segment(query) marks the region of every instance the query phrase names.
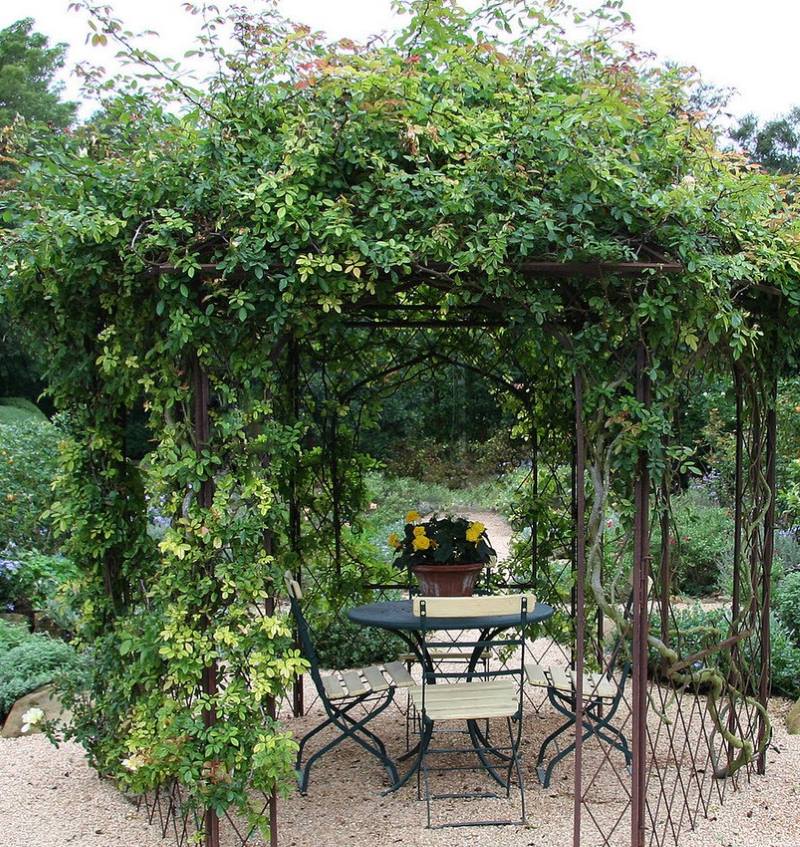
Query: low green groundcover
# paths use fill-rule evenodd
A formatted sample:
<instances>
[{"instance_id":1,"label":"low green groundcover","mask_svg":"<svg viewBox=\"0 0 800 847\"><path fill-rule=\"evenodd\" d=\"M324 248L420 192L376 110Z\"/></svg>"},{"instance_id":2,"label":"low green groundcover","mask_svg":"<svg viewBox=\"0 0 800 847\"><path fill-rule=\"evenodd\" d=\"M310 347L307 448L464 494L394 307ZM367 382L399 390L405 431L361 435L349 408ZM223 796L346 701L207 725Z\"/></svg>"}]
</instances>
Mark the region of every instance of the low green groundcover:
<instances>
[{"instance_id":1,"label":"low green groundcover","mask_svg":"<svg viewBox=\"0 0 800 847\"><path fill-rule=\"evenodd\" d=\"M82 676L87 672L84 658L66 642L41 634L29 634L23 627L0 621L0 717L5 717L19 698L63 675Z\"/></svg>"}]
</instances>

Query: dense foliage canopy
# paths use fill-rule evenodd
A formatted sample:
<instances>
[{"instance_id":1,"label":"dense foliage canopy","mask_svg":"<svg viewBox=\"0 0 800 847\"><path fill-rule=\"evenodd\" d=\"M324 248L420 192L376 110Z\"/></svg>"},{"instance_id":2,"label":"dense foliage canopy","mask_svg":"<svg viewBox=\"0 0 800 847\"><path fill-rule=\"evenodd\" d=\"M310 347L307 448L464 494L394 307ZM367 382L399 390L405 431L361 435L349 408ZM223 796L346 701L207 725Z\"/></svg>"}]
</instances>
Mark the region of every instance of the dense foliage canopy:
<instances>
[{"instance_id":1,"label":"dense foliage canopy","mask_svg":"<svg viewBox=\"0 0 800 847\"><path fill-rule=\"evenodd\" d=\"M301 667L285 620L268 602L287 563L292 523L286 492L299 488L306 516L330 512L340 526L336 497L311 473L330 443L352 433L354 397L373 373L390 374L392 342L348 321L370 307L396 317L401 307L427 308L432 318L475 313L493 329L425 333L411 353L457 357L466 349L509 352L497 369L525 415L559 415L572 373L581 372L587 387L587 426L598 456L610 449L623 476L642 445L662 464L677 384L693 366L727 367L733 357L779 364L794 353L800 270L796 218L779 184L739 155L721 152L702 114L690 112L692 78L685 71L648 66L624 42L627 19L611 2L564 33L562 21L573 14L564 3L488 3L472 14L445 0L399 4L410 15L406 29L386 40L331 42L274 14L207 19L199 48L219 69L203 87L191 88L174 67L137 48L119 23L98 12L98 31L121 45L139 72L104 93L103 109L90 124L68 135L22 135L20 185L5 200L3 290L48 353L50 390L58 406L68 410L72 441L65 451L55 515L73 559L86 568L83 637L98 646L93 709L75 707L79 734L101 766L141 790L177 777L203 806L249 808L247 785L268 789L291 780L292 742L267 715L267 698L280 694ZM308 364L324 363L310 383L335 387L306 415L287 400L288 351L299 340ZM530 262L680 262L681 273L598 273L531 274ZM155 447L142 468L129 460L124 437L127 411L143 398ZM195 437L191 387L202 369L211 382L212 426L208 444ZM631 393L633 355L644 342L657 403L647 412ZM197 693L203 670L216 658L231 672L212 699ZM145 530L148 507L169 517L172 523L158 546ZM351 507L357 507L362 463L349 453ZM196 493L213 479L213 503L203 505ZM227 26L236 48L224 50L216 34ZM209 728L202 717L213 705L221 722Z\"/></svg>"}]
</instances>

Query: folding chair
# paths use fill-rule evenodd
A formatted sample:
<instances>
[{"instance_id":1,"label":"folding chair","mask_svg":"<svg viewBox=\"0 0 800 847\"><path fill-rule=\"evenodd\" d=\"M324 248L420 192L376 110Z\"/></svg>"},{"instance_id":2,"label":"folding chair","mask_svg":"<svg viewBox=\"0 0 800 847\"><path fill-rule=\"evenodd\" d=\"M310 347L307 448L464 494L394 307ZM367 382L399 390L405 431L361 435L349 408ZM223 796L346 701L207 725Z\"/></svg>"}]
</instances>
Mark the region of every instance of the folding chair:
<instances>
[{"instance_id":1,"label":"folding chair","mask_svg":"<svg viewBox=\"0 0 800 847\"><path fill-rule=\"evenodd\" d=\"M626 663L619 678L615 679L611 674L588 673L583 675L582 686L584 741L594 734L624 754L626 766L631 766L632 757L627 740L622 731L611 723L623 698L626 681L630 674L630 665ZM576 710L577 673L557 666L542 667L533 663L528 663L525 668L527 678L531 685L547 688L548 699L557 711L566 716L567 720L545 739L540 748L536 765L537 774L543 787L549 787L553 770L557 764L575 749L575 739L543 765L548 747L567 731L575 726Z\"/></svg>"},{"instance_id":2,"label":"folding chair","mask_svg":"<svg viewBox=\"0 0 800 847\"><path fill-rule=\"evenodd\" d=\"M428 652L448 647L448 642L441 642L429 627L428 619L451 617L479 619L492 615L519 614L519 629L511 636L487 640L485 631L477 640L459 642L459 646L480 653L492 646L510 648L515 666L507 665L500 669L462 670L455 671L423 669L422 684L410 689L411 699L420 716L422 728L418 763L424 780L428 828L525 823L525 793L519 758L522 723L525 644L525 630L529 605L535 604L534 598L524 595L462 598L413 598L414 613L420 617L423 645ZM505 798L510 797L512 774L516 776L521 798L521 817L517 820L475 820L431 825L431 801L443 799L498 797L494 792L474 792L431 794L430 771L443 772L483 769L487 771L505 790ZM467 721L472 747L430 747L436 723ZM509 742L504 747L489 742L486 736L477 731L477 721L505 718ZM480 762L475 765L430 765L430 757L454 753L476 753ZM418 774L418 795L421 799L421 788ZM517 649L520 658L515 662Z\"/></svg>"},{"instance_id":3,"label":"folding chair","mask_svg":"<svg viewBox=\"0 0 800 847\"><path fill-rule=\"evenodd\" d=\"M611 723L623 699L626 684L631 672L630 662L625 662L618 677L614 672L622 645L622 638L618 635L604 674L586 673L582 675L583 741L595 735L623 754L628 768L632 765L632 756L628 742L622 730ZM539 751L536 768L541 783L544 788L549 786L553 770L558 763L575 750L576 744L574 736L569 745L559 751L544 765L547 749L561 736L576 725L577 672L560 666L542 666L529 662L525 667L527 680L533 686L546 688L549 700L556 710L568 719L544 740ZM628 618L633 600L633 590L622 610L623 617Z\"/></svg>"},{"instance_id":4,"label":"folding chair","mask_svg":"<svg viewBox=\"0 0 800 847\"><path fill-rule=\"evenodd\" d=\"M390 705L397 688L406 688L414 685L414 680L400 661L350 670L332 671L323 676L319 664L310 629L301 608L302 590L288 571L285 576L288 594L302 652L310 664L310 674L328 717L305 735L299 743L296 764L300 792L306 794L312 765L324 755L347 739L351 739L378 759L385 768L393 784L398 782L398 773L380 738L365 726ZM331 725L339 731L339 735L313 754L303 767L303 755L307 742ZM364 716L357 720L351 713L353 709L364 704L369 708Z\"/></svg>"},{"instance_id":5,"label":"folding chair","mask_svg":"<svg viewBox=\"0 0 800 847\"><path fill-rule=\"evenodd\" d=\"M432 650L428 652L427 657L437 671L444 664L462 664L466 666L473 660L472 652L466 649L456 638L449 642L441 642L445 645L444 649ZM411 734L422 735L422 730L420 717L409 695L408 706L404 709L396 702L397 706L405 718L406 738L406 750L413 752L411 745ZM410 673L415 664L419 663L419 657L413 652L404 652L397 657L399 661L404 662ZM493 653L490 647L481 652L478 661L483 670L487 672ZM413 600L416 595L411 572L409 567L409 599ZM485 729L487 738L490 730L487 722Z\"/></svg>"}]
</instances>

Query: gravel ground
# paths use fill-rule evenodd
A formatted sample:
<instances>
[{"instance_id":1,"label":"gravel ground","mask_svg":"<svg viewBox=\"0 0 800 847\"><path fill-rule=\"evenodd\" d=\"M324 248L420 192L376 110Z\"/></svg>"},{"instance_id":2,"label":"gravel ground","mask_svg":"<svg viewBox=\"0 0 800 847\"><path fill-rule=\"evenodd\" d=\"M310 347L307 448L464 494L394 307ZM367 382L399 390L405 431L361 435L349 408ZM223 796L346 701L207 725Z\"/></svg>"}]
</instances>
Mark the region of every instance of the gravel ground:
<instances>
[{"instance_id":1,"label":"gravel ground","mask_svg":"<svg viewBox=\"0 0 800 847\"><path fill-rule=\"evenodd\" d=\"M156 828L148 825L146 817L121 795L111 782L99 779L96 773L87 764L81 747L71 742L55 748L41 734L23 738L0 740L0 843L5 847L152 847L169 843L161 839Z\"/></svg>"},{"instance_id":2,"label":"gravel ground","mask_svg":"<svg viewBox=\"0 0 800 847\"><path fill-rule=\"evenodd\" d=\"M523 745L523 765L528 801L528 826L425 830L425 804L417 801L413 784L385 798L379 795L387 780L382 767L358 746L347 742L315 765L308 796L292 795L278 807L281 847L367 847L398 844L420 847L560 847L571 843L573 773L571 758L564 759L547 791L538 784L532 763L542 739L559 721L547 706L539 714L528 708ZM167 839L108 782L100 780L87 765L81 749L70 742L55 750L41 735L16 740L0 740L0 846L5 847L150 847L175 843ZM768 753L768 776L740 779L737 792L704 773L694 774L682 739L699 731L702 710L694 710L690 720L672 722L679 739L671 747L657 716L650 714L652 750L664 779L664 794L670 798L678 785L688 786L692 808L705 803L708 813L693 832L684 818L679 840L681 847L800 847L800 736L788 736L783 719L790 704L776 699L770 708L776 733ZM625 845L629 820L622 803L630 786L624 769L612 769L599 748L585 745L586 782L590 783L584 815L583 844L590 847L603 843L594 820L606 833L619 821L610 845ZM434 806L434 821L481 816L513 817L519 814L519 794L513 791L511 800L441 801ZM371 724L394 756L405 750L404 715L391 707ZM482 773L463 772L435 777L434 790L463 789L492 790ZM492 513L473 513L473 517L484 521L501 557L507 546L508 533L503 521ZM649 793L653 817L647 824L663 828L663 802L658 804L658 782L652 770ZM321 711L316 703L307 716L287 722L298 735L308 730L320 719ZM618 722L629 729L629 716L621 712ZM719 791L724 785L726 796L722 804ZM224 845L233 844L223 830ZM306 703L314 699L309 688Z\"/></svg>"},{"instance_id":3,"label":"gravel ground","mask_svg":"<svg viewBox=\"0 0 800 847\"><path fill-rule=\"evenodd\" d=\"M425 830L425 804L417 801L413 785L385 798L379 795L386 782L382 768L358 747L347 743L324 758L314 768L308 796L293 795L279 805L281 847L371 847L375 844L400 844L421 847L531 847L571 844L573 770L568 759L556 773L550 788L544 791L534 776L530 759L555 719L532 715L527 721L524 744L529 826ZM0 843L5 847L155 847L175 843L161 835L109 782L100 780L86 763L81 749L70 742L56 749L40 736L0 741ZM782 721L789 704L776 700L771 708L776 734L768 756L768 776L740 780L740 790L728 792L722 805L710 780L705 783L704 792L712 792L708 819L701 818L694 833L685 826L680 836L680 847L798 847L800 843L800 737L787 735ZM589 808L606 831L620 813L623 788L606 764L591 790ZM438 802L434 808L435 821L490 815L514 816L520 811L516 791L511 800ZM403 716L391 708L372 724L395 755L405 749ZM478 773L446 782L436 779L436 791L446 787L491 788L483 776ZM585 847L602 843L589 813L583 814ZM320 715L316 706L310 715L289 724L299 732L313 725ZM628 818L624 815L611 844L624 844ZM605 761L589 748L586 757L589 768ZM680 773L688 782L690 769L685 766Z\"/></svg>"}]
</instances>

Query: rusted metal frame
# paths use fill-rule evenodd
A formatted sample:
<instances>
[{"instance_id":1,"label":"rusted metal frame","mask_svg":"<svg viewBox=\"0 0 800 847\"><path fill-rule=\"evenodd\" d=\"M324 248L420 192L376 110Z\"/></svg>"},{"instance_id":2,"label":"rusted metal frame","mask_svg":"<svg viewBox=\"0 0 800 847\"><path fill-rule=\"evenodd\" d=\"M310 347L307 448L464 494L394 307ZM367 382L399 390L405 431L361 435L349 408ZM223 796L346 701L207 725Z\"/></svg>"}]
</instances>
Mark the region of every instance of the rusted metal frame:
<instances>
[{"instance_id":1,"label":"rusted metal frame","mask_svg":"<svg viewBox=\"0 0 800 847\"><path fill-rule=\"evenodd\" d=\"M764 460L764 430L765 422L762 418L763 410L763 400L754 387L750 385L750 415L751 421L748 463L750 496L752 500L751 511L753 515L757 515L760 507L759 492L759 476ZM751 524L749 536L749 571L748 575L750 590L748 617L753 625L758 620L758 584L760 580L762 567L763 541L761 537L761 527Z\"/></svg>"},{"instance_id":2,"label":"rusted metal frame","mask_svg":"<svg viewBox=\"0 0 800 847\"><path fill-rule=\"evenodd\" d=\"M293 576L297 583L302 586L302 568L300 562L301 532L301 521L298 488L298 476L296 467L293 467L291 473L289 503L289 546L296 560ZM295 332L291 330L287 343L287 386L289 413L293 424L296 425L300 417L300 400L299 391L300 369L300 352L298 339ZM304 675L299 675L293 684L292 701L293 716L298 717L304 715ZM295 631L295 641L297 644L297 635Z\"/></svg>"},{"instance_id":3,"label":"rusted metal frame","mask_svg":"<svg viewBox=\"0 0 800 847\"><path fill-rule=\"evenodd\" d=\"M356 328L440 328L444 329L456 327L465 328L501 328L508 325L509 321L464 319L421 319L384 318L373 320L344 319L345 326Z\"/></svg>"},{"instance_id":4,"label":"rusted metal frame","mask_svg":"<svg viewBox=\"0 0 800 847\"><path fill-rule=\"evenodd\" d=\"M647 638L648 632L647 587L648 582L650 485L647 451L640 450L637 460L634 490L633 613L632 678L632 756L631 847L644 847L646 804L647 715L648 651ZM650 406L651 398L649 379L646 372L647 354L644 344L640 342L637 350L635 375L636 389L636 398L645 409Z\"/></svg>"},{"instance_id":5,"label":"rusted metal frame","mask_svg":"<svg viewBox=\"0 0 800 847\"><path fill-rule=\"evenodd\" d=\"M742 523L743 519L743 463L744 441L743 400L743 384L740 362L734 362L732 370L735 395L735 456L734 479L734 527L732 599L731 612L731 635L736 636L740 626L741 598ZM737 688L740 684L740 653L738 640L731 645L731 666L729 682ZM736 730L737 719L734 703L731 698L727 722L728 731L733 734ZM727 746L727 758L729 766L733 760L736 752L730 742Z\"/></svg>"},{"instance_id":6,"label":"rusted metal frame","mask_svg":"<svg viewBox=\"0 0 800 847\"><path fill-rule=\"evenodd\" d=\"M577 660L576 649L578 641L584 642L578 635L577 588L578 579L577 575L579 538L578 526L580 510L579 505L579 496L585 497L585 486L582 495L579 495L578 456L578 432L582 425L583 403L582 382L578 388L576 372L573 378L573 429L570 453L570 511L573 529L570 547L570 560L569 565L571 574L570 605L570 615L572 622L573 637L570 647L570 667L577 672ZM558 580L565 569L561 569L553 583L554 595L558 595ZM581 414L581 424L577 423L579 410ZM585 440L583 461L585 470ZM577 721L576 726L581 728L581 723ZM580 620L585 628L582 614Z\"/></svg>"},{"instance_id":7,"label":"rusted metal frame","mask_svg":"<svg viewBox=\"0 0 800 847\"><path fill-rule=\"evenodd\" d=\"M534 516L531 522L531 544L530 548L531 562L531 583L535 585L538 575L538 534L539 530L538 521L539 475L539 436L538 427L535 422L531 434L532 447L531 454L531 469L532 491L535 507ZM531 420L534 420L532 410L530 410Z\"/></svg>"},{"instance_id":8,"label":"rusted metal frame","mask_svg":"<svg viewBox=\"0 0 800 847\"><path fill-rule=\"evenodd\" d=\"M586 500L585 483L586 449L583 413L583 383L581 375L577 370L574 376L574 426L575 430L573 471L574 477L574 554L573 561L576 572L576 590L574 594L575 648L574 658L576 671L574 712L575 718L574 787L573 816L573 847L581 847L581 821L583 801L582 778L582 763L584 726L583 681L585 654L585 628L586 538Z\"/></svg>"},{"instance_id":9,"label":"rusted metal frame","mask_svg":"<svg viewBox=\"0 0 800 847\"><path fill-rule=\"evenodd\" d=\"M773 377L770 384L766 420L766 474L769 493L769 502L764 521L764 540L762 554L762 587L761 604L759 701L766 710L770 692L770 672L771 668L770 633L771 578L774 547L776 480L777 424L776 406L777 402L777 379ZM758 742L760 747L764 745L766 725L763 715L759 714ZM763 775L766 771L766 748L760 754L757 761L757 773Z\"/></svg>"},{"instance_id":10,"label":"rusted metal frame","mask_svg":"<svg viewBox=\"0 0 800 847\"><path fill-rule=\"evenodd\" d=\"M331 417L330 426L330 435L329 448L331 452L330 462L332 503L332 515L334 538L335 571L338 579L341 577L342 558L341 513L341 482L339 474L339 463L337 451L338 437L338 408Z\"/></svg>"},{"instance_id":11,"label":"rusted metal frame","mask_svg":"<svg viewBox=\"0 0 800 847\"><path fill-rule=\"evenodd\" d=\"M198 458L209 443L210 437L209 397L210 393L208 376L203 368L198 356L194 353L192 359L194 429L195 451ZM220 841L218 815L214 809L209 808L204 811L204 847L219 847ZM201 687L203 694L210 699L216 697L218 681L218 668L215 658L202 672ZM202 480L198 494L198 505L203 509L211 508L215 489L211 478ZM204 726L209 729L217 723L216 709L212 703L203 713Z\"/></svg>"},{"instance_id":12,"label":"rusted metal frame","mask_svg":"<svg viewBox=\"0 0 800 847\"><path fill-rule=\"evenodd\" d=\"M267 804L269 811L270 847L278 847L278 799L277 786L273 785L270 790ZM274 694L270 694L267 699L267 715L273 723L277 719L276 700ZM273 592L265 601L265 611L268 617L274 616L276 608L276 600ZM272 555L272 538L271 534L265 534L265 551L268 555ZM242 842L244 845L249 838L249 833ZM270 591L274 592L274 585Z\"/></svg>"},{"instance_id":13,"label":"rusted metal frame","mask_svg":"<svg viewBox=\"0 0 800 847\"><path fill-rule=\"evenodd\" d=\"M750 628L739 632L735 635L729 637L713 645L695 653L683 659L679 662L671 666L673 672L678 672L690 666L695 662L715 653L736 645L746 638L750 637L754 633L754 629Z\"/></svg>"},{"instance_id":14,"label":"rusted metal frame","mask_svg":"<svg viewBox=\"0 0 800 847\"><path fill-rule=\"evenodd\" d=\"M662 500L659 518L661 535L659 568L660 572L660 638L665 644L669 642L669 616L671 581L670 521L669 500L669 482L666 478L662 480L661 491Z\"/></svg>"},{"instance_id":15,"label":"rusted metal frame","mask_svg":"<svg viewBox=\"0 0 800 847\"><path fill-rule=\"evenodd\" d=\"M660 581L659 593L660 601L660 638L666 645L669 641L669 626L670 598L672 583L672 561L670 539L672 476L672 467L666 458L660 486L659 522L660 532L659 569ZM662 440L665 457L668 444L668 439L665 435Z\"/></svg>"},{"instance_id":16,"label":"rusted metal frame","mask_svg":"<svg viewBox=\"0 0 800 847\"><path fill-rule=\"evenodd\" d=\"M568 276L592 278L605 276L609 274L621 275L638 274L650 271L656 271L660 273L679 273L685 270L681 263L671 261L657 262L569 262L547 261L526 261L515 267L509 265L506 269L512 272L519 272L524 275L561 276ZM174 273L183 273L182 269L171 263L157 263L145 269L145 275L152 276ZM433 263L428 267L420 267L416 274L425 273L441 277L442 272L448 275L453 273L452 268L440 263ZM200 263L196 268L196 273L201 275L226 273L217 261L216 263ZM273 270L281 270L280 266L274 266Z\"/></svg>"},{"instance_id":17,"label":"rusted metal frame","mask_svg":"<svg viewBox=\"0 0 800 847\"><path fill-rule=\"evenodd\" d=\"M649 271L654 271L660 273L679 273L686 270L681 263L673 262L575 262L565 263L546 261L522 262L518 269L522 273L526 275L567 276L590 278L602 277L610 274L617 275L636 275Z\"/></svg>"}]
</instances>

